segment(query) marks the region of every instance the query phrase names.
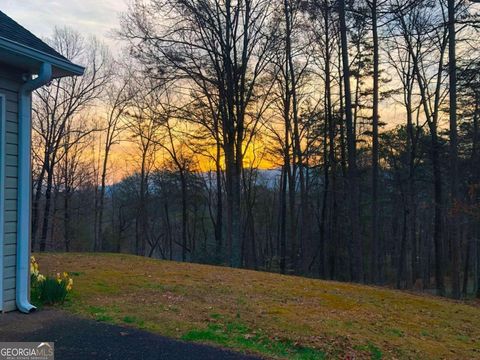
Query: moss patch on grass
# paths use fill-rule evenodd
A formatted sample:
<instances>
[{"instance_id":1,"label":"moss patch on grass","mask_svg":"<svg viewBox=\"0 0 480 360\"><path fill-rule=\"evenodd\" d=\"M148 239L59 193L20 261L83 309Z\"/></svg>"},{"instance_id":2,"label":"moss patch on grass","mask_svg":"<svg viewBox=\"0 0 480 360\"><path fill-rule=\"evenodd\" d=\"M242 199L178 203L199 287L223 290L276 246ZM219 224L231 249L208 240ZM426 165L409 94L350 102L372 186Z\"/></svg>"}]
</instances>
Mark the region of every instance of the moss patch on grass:
<instances>
[{"instance_id":1,"label":"moss patch on grass","mask_svg":"<svg viewBox=\"0 0 480 360\"><path fill-rule=\"evenodd\" d=\"M155 260L126 254L41 254L37 256L42 272L53 274L66 271L74 275L74 288L68 300L63 306L68 311L97 320L137 327L167 336L193 341L206 342L237 350L258 353L268 358L309 359L325 358L386 359L480 359L480 308L472 304L374 287L211 266Z\"/></svg>"}]
</instances>

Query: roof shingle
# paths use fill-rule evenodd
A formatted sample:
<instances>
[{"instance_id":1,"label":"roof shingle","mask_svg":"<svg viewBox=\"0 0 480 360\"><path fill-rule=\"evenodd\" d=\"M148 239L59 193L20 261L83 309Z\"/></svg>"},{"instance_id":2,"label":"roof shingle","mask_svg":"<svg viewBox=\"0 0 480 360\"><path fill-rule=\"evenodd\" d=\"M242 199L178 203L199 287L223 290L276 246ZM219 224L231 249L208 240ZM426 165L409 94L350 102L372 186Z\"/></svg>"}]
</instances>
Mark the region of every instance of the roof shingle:
<instances>
[{"instance_id":1,"label":"roof shingle","mask_svg":"<svg viewBox=\"0 0 480 360\"><path fill-rule=\"evenodd\" d=\"M17 43L35 50L40 51L49 55L65 61L70 61L55 50L22 26L9 17L4 13L0 10L0 37Z\"/></svg>"}]
</instances>

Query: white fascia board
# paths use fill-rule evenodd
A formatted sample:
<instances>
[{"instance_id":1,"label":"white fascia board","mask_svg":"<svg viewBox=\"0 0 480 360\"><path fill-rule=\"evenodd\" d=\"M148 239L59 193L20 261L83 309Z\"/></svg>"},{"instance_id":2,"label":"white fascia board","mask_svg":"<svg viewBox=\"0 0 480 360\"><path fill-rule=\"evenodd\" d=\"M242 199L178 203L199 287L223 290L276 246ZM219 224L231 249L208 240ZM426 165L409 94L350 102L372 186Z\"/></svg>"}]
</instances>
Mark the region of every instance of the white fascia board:
<instances>
[{"instance_id":1,"label":"white fascia board","mask_svg":"<svg viewBox=\"0 0 480 360\"><path fill-rule=\"evenodd\" d=\"M41 51L32 48L7 39L0 36L0 48L2 48L18 55L24 56L38 61L41 63L49 63L53 66L58 68L66 72L70 75L75 75L79 76L83 75L85 68L79 65L74 64L70 61L64 60Z\"/></svg>"}]
</instances>

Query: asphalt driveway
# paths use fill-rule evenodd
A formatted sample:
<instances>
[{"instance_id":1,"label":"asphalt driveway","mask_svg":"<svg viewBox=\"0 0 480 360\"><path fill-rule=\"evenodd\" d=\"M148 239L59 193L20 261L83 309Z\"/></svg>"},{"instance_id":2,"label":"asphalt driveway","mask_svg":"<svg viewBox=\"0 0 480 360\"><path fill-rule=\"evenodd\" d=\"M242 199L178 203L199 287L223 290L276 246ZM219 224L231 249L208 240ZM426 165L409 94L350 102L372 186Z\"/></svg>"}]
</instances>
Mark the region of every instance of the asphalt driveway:
<instances>
[{"instance_id":1,"label":"asphalt driveway","mask_svg":"<svg viewBox=\"0 0 480 360\"><path fill-rule=\"evenodd\" d=\"M46 309L26 315L16 312L0 314L0 341L55 342L55 360L113 359L118 360L157 360L161 359L176 360L254 360L259 358L244 355L209 346L190 343L175 340L139 330L80 318L58 310Z\"/></svg>"}]
</instances>

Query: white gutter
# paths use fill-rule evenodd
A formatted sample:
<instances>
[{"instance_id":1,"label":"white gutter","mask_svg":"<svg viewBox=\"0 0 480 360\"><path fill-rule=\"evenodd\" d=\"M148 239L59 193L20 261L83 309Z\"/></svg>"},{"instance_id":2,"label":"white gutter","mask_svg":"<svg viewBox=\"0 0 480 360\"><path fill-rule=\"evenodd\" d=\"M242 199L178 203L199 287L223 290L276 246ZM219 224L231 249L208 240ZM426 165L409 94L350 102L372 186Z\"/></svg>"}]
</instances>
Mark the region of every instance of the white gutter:
<instances>
[{"instance_id":1,"label":"white gutter","mask_svg":"<svg viewBox=\"0 0 480 360\"><path fill-rule=\"evenodd\" d=\"M34 79L29 80L21 86L19 93L19 99L18 150L18 197L17 220L17 250L16 273L16 303L17 307L21 312L28 313L37 309L29 302L30 264L30 227L31 191L31 96L33 91L46 84L52 80L52 65L49 63L42 63L39 75Z\"/></svg>"}]
</instances>

